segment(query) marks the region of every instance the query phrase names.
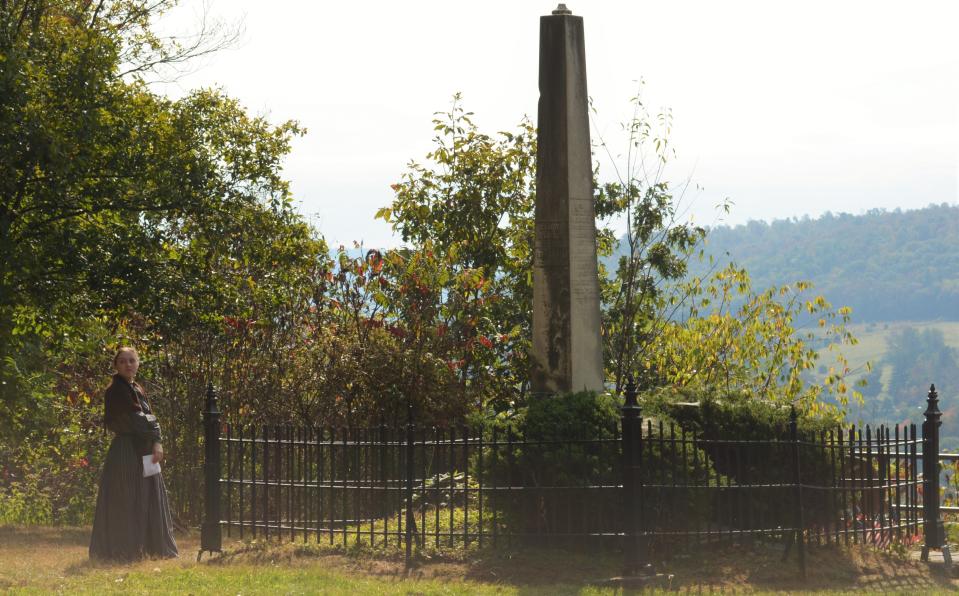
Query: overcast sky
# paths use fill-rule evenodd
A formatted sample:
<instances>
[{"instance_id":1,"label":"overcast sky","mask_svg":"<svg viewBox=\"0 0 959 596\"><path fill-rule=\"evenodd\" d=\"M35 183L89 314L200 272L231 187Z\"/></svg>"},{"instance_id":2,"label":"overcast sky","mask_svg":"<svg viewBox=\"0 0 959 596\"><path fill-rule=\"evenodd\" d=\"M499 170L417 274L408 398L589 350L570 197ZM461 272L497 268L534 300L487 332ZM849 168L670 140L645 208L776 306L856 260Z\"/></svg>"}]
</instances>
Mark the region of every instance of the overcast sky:
<instances>
[{"instance_id":1,"label":"overcast sky","mask_svg":"<svg viewBox=\"0 0 959 596\"><path fill-rule=\"evenodd\" d=\"M716 222L715 205L727 197L735 204L725 223L839 212L860 213L871 208L915 208L959 199L959 2L684 2L672 0L572 0L567 6L584 19L589 92L598 111L593 127L614 147L625 147L617 125L629 117L638 79L645 80L644 99L652 111L670 107L674 117L672 141L679 154L666 176L677 183L690 178L703 189L689 193L691 216L704 225ZM553 10L556 3L524 0L337 2L216 0L209 10L221 20L244 23L240 43L197 64L194 72L158 89L176 97L195 87L217 86L275 122L295 118L309 131L296 141L284 167L298 205L333 245L361 239L368 246L392 246L399 243L385 224L372 218L377 209L391 202L390 184L398 181L409 159L421 160L431 147L433 112L448 109L453 93L460 91L482 131L510 130L525 115L536 118L539 17ZM203 0L186 0L163 24L169 31L189 27L203 9ZM601 174L612 175L608 164L601 164Z\"/></svg>"}]
</instances>

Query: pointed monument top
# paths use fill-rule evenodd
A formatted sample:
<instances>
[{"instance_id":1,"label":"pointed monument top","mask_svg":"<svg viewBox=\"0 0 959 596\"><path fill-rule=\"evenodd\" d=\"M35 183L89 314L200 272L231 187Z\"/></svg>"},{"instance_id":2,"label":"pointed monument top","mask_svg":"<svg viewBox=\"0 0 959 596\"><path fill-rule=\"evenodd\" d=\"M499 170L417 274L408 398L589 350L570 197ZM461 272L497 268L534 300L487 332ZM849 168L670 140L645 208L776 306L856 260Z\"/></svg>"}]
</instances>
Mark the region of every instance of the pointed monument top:
<instances>
[{"instance_id":1,"label":"pointed monument top","mask_svg":"<svg viewBox=\"0 0 959 596\"><path fill-rule=\"evenodd\" d=\"M555 10L551 11L553 15L572 15L572 11L565 6L567 5L560 3Z\"/></svg>"}]
</instances>

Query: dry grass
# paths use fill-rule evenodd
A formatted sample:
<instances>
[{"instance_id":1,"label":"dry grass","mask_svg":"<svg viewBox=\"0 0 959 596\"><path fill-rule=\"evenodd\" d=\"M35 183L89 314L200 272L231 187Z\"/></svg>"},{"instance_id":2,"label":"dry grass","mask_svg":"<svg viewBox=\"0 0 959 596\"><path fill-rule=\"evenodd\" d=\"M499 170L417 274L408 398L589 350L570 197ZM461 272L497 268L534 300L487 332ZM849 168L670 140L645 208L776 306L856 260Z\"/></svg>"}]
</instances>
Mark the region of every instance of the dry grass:
<instances>
[{"instance_id":1,"label":"dry grass","mask_svg":"<svg viewBox=\"0 0 959 596\"><path fill-rule=\"evenodd\" d=\"M0 590L22 588L31 588L43 591L55 591L74 580L90 573L103 574L114 573L118 576L134 571L146 571L156 573L155 569L169 571L193 565L198 542L195 536L176 536L182 558L170 560L146 560L133 564L109 564L92 562L88 557L90 528L32 527L0 527Z\"/></svg>"},{"instance_id":2,"label":"dry grass","mask_svg":"<svg viewBox=\"0 0 959 596\"><path fill-rule=\"evenodd\" d=\"M314 544L227 542L225 553L196 563L197 536L178 536L181 559L148 561L127 565L95 564L87 559L88 528L0 528L0 591L35 593L157 593L342 593L407 594L411 593L492 594L607 594L622 593L603 584L603 580L619 574L620 556L611 552L576 553L534 548L477 552L469 561L422 560L408 573L401 558L346 554L343 549ZM681 593L810 591L835 593L888 592L915 594L959 591L959 581L948 578L939 565L928 566L906 556L865 548L811 547L806 582L798 577L795 553L783 564L781 543L766 543L715 548L673 559L667 570L675 575L671 587Z\"/></svg>"}]
</instances>

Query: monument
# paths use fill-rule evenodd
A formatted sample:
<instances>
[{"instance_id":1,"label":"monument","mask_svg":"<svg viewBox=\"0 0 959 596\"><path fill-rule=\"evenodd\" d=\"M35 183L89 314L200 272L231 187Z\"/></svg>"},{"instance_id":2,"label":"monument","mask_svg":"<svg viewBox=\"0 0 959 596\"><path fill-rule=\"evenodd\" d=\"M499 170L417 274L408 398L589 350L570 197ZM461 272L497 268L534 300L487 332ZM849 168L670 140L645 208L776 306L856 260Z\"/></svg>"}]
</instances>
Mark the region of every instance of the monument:
<instances>
[{"instance_id":1,"label":"monument","mask_svg":"<svg viewBox=\"0 0 959 596\"><path fill-rule=\"evenodd\" d=\"M561 4L552 13L540 19L537 179L533 284L533 357L531 383L534 392L547 393L604 389L602 346L600 334L600 298L597 265L595 218L588 113L583 20Z\"/></svg>"}]
</instances>

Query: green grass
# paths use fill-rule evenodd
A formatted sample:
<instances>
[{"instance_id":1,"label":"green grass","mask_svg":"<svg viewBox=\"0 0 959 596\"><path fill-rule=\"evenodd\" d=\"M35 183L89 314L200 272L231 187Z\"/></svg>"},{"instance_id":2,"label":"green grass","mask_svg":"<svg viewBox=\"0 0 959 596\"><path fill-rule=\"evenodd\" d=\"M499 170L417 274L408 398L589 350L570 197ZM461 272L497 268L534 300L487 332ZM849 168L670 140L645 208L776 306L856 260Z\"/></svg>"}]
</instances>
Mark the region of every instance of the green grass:
<instances>
[{"instance_id":1,"label":"green grass","mask_svg":"<svg viewBox=\"0 0 959 596\"><path fill-rule=\"evenodd\" d=\"M179 536L180 560L144 561L127 565L92 564L85 555L89 528L0 528L0 590L18 594L350 594L454 594L581 595L623 594L621 590L599 584L598 580L616 575L622 559L615 551L566 551L554 548L482 549L459 561L438 556L418 559L415 567L407 572L400 557L383 557L307 543L225 541L225 553L196 562L197 536ZM904 593L942 593L954 591L958 585L940 572L900 555L862 547L815 546L809 550L809 579L798 579L795 554L782 563L782 544L777 541L690 551L674 558L665 570L676 575L672 586L681 593L749 592L754 593Z\"/></svg>"},{"instance_id":2,"label":"green grass","mask_svg":"<svg viewBox=\"0 0 959 596\"><path fill-rule=\"evenodd\" d=\"M285 566L240 565L226 567L206 566L154 571L145 570L127 571L116 570L92 572L55 586L58 592L76 594L345 594L520 594L520 588L445 578L437 579L358 577L353 573L326 568L319 564L293 567ZM521 590L523 594L610 594L613 590L587 587L554 585L545 587ZM27 587L14 592L28 594L47 594L50 586Z\"/></svg>"}]
</instances>

